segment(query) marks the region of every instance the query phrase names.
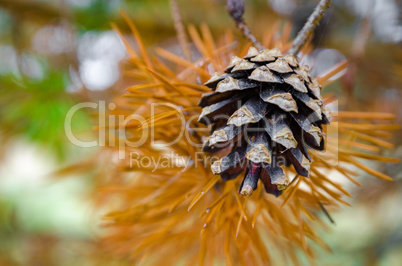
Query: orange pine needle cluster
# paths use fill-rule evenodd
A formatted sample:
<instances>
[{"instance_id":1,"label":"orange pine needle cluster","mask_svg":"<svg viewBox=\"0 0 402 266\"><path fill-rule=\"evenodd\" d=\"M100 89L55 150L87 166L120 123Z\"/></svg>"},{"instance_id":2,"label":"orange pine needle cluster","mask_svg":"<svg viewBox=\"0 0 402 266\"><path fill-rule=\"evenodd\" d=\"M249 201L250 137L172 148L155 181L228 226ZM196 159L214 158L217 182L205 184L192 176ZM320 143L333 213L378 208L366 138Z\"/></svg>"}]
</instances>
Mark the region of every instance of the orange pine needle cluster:
<instances>
[{"instance_id":1,"label":"orange pine needle cluster","mask_svg":"<svg viewBox=\"0 0 402 266\"><path fill-rule=\"evenodd\" d=\"M312 151L313 161L309 178L298 176L292 168L284 169L290 183L281 196L277 198L263 192L260 185L255 193L249 198L240 197L236 189L239 185L240 179L225 182L210 172L210 163L207 158L198 158L200 150L189 142L200 143L202 136L208 135L208 131L194 132L192 128L207 128L190 119L199 115L201 109L197 104L202 94L210 90L202 85L213 73L224 69L233 55L243 56L251 45L235 46L234 37L230 31L226 32L219 41L215 42L207 26L201 25L201 36L195 27L190 25L188 31L192 41L201 55L201 59L190 62L162 48L155 49L156 55L148 53L136 28L125 14L124 16L133 33L139 53L131 47L128 40L114 27L122 39L128 52L130 69L126 74L137 79L138 84L129 87L124 97L116 100L117 109L113 113L128 116L134 113L142 116L146 119L126 125L125 130L130 139L138 139L145 130L151 130L156 143L169 143L177 138L183 121L174 110L167 108L165 102L175 106L181 110L184 117L186 135L174 144L164 148L154 145L148 140L139 147L125 147L125 153L136 152L141 156L166 156L173 153L179 159L190 158L190 164L185 169L178 159L168 167L157 167L151 164L146 167L130 167L128 159L118 160L112 174L100 182L103 188L99 190L99 204L109 213L103 217L109 234L102 240L107 249L121 256L154 265L194 264L209 265L225 262L229 265L268 265L279 259L287 263L299 264L295 250L302 249L310 260L315 256L312 241L326 250L331 250L313 230L316 225L326 226L321 220L322 213L329 215L327 209L348 204L343 197L351 196L333 176L346 178L355 184L360 185L355 179L358 173L349 166L386 180L391 178L366 166L360 159L393 162L398 160L373 154L383 148L393 148L392 144L380 138L398 127L384 122L393 118L393 114L336 112L332 124L328 126L327 133L332 126L339 136L332 137L328 134L328 149L323 153ZM291 25L287 25L282 36L278 39L274 29L266 33L263 44L269 47L276 47L285 52L290 46L289 37ZM322 84L329 84L329 79L347 67L347 62L342 62L318 78ZM152 114L151 105L159 103L156 107ZM121 126L117 123L108 127L114 128ZM120 152L110 147L113 154ZM304 50L305 55L309 50L308 45Z\"/></svg>"}]
</instances>

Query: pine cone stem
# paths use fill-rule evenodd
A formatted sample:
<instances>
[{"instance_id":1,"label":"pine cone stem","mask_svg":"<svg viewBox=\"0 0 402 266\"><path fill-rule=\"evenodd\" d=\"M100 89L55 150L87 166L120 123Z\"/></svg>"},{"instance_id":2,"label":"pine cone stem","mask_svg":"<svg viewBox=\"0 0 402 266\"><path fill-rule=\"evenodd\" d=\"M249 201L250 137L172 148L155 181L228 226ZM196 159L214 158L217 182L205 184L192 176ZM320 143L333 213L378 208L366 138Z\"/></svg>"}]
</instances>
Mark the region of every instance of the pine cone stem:
<instances>
[{"instance_id":1,"label":"pine cone stem","mask_svg":"<svg viewBox=\"0 0 402 266\"><path fill-rule=\"evenodd\" d=\"M306 43L317 26L326 10L329 8L331 0L321 0L320 2L311 15L308 20L300 31L295 39L292 44L292 46L288 53L296 56L300 51Z\"/></svg>"},{"instance_id":2,"label":"pine cone stem","mask_svg":"<svg viewBox=\"0 0 402 266\"><path fill-rule=\"evenodd\" d=\"M242 32L243 36L250 40L255 47L259 50L261 50L265 49L264 47L257 39L252 33L247 25L246 25L244 21L237 23L236 24L237 28Z\"/></svg>"},{"instance_id":3,"label":"pine cone stem","mask_svg":"<svg viewBox=\"0 0 402 266\"><path fill-rule=\"evenodd\" d=\"M261 50L265 49L264 47L258 40L254 35L246 24L243 19L244 9L245 9L245 5L243 0L226 0L227 5L226 6L229 13L236 24L236 27L240 30L244 37L245 37L250 40L255 47L259 50Z\"/></svg>"}]
</instances>

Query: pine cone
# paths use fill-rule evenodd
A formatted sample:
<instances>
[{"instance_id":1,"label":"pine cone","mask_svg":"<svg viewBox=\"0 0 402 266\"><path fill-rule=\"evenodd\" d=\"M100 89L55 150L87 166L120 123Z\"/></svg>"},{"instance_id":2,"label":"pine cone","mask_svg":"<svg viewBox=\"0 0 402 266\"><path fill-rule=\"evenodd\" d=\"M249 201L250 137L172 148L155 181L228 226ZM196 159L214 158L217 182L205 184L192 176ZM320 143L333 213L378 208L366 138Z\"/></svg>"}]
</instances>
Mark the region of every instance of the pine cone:
<instances>
[{"instance_id":1,"label":"pine cone","mask_svg":"<svg viewBox=\"0 0 402 266\"><path fill-rule=\"evenodd\" d=\"M261 179L267 192L279 196L289 183L281 167L293 165L297 173L302 176L308 177L312 160L307 150L311 148L321 151L324 147L322 124L329 124L328 115L322 104L320 93L321 88L317 81L310 78L307 66L300 67L297 59L291 55L282 55L278 49L265 50L258 52L257 48L251 47L243 59L234 57L223 74L215 73L205 85L209 87L214 91L203 95L199 104L203 109L198 121L212 125L211 135L204 142L203 150L212 153L225 151L228 155L214 162L211 167L214 174L220 174L223 180L229 180L235 178L246 169L243 181L238 192L244 196L250 196L257 187L258 180Z\"/></svg>"}]
</instances>

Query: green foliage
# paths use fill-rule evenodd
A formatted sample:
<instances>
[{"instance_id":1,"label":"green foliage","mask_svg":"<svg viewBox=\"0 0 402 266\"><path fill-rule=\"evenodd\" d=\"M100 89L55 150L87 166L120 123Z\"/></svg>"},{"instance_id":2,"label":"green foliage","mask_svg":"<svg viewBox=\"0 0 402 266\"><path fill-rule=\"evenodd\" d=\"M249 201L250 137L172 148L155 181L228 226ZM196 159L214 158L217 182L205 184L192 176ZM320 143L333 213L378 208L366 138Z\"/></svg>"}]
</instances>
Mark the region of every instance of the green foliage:
<instances>
[{"instance_id":1,"label":"green foliage","mask_svg":"<svg viewBox=\"0 0 402 266\"><path fill-rule=\"evenodd\" d=\"M18 135L23 136L30 140L50 148L60 159L64 159L65 149L70 145L64 131L64 123L65 117L68 111L75 103L72 97L66 93L65 89L68 84L68 80L65 74L53 71L48 73L43 79L38 80L24 76L25 77L8 76L1 79L0 84L1 88L0 93L0 130L5 137L9 137ZM74 118L73 129L80 130L89 129L89 119L83 111L78 111Z\"/></svg>"},{"instance_id":2,"label":"green foliage","mask_svg":"<svg viewBox=\"0 0 402 266\"><path fill-rule=\"evenodd\" d=\"M87 8L74 11L75 22L78 30L83 33L89 30L110 30L110 19L111 15L116 13L116 9L107 1L95 1Z\"/></svg>"}]
</instances>

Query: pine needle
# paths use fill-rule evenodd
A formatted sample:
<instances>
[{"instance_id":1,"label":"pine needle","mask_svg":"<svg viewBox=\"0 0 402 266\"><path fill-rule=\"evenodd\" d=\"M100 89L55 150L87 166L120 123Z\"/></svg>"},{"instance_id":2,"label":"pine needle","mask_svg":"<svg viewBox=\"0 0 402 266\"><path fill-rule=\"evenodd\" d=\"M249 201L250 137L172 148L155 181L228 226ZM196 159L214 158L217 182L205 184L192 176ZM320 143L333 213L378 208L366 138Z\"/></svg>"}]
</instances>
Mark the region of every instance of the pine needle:
<instances>
[{"instance_id":1,"label":"pine needle","mask_svg":"<svg viewBox=\"0 0 402 266\"><path fill-rule=\"evenodd\" d=\"M188 208L188 211L190 211L193 206L203 197L204 197L207 192L220 180L220 176L218 175L219 176L214 176L206 185L197 195L190 204Z\"/></svg>"}]
</instances>

